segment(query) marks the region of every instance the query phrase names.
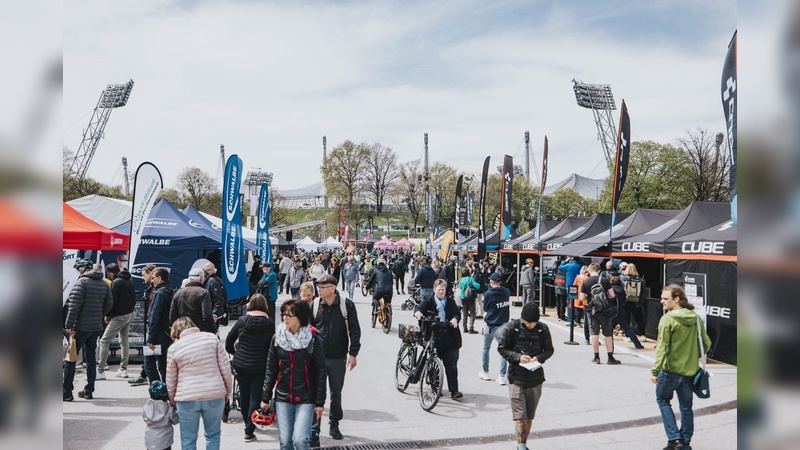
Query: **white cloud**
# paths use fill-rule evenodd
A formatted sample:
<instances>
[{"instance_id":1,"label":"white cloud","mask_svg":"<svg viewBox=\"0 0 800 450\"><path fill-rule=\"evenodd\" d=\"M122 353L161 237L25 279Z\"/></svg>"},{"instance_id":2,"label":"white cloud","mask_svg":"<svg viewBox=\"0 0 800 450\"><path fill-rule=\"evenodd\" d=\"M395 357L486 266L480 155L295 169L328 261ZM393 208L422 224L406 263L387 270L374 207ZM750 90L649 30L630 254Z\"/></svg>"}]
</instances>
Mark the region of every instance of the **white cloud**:
<instances>
[{"instance_id":1,"label":"white cloud","mask_svg":"<svg viewBox=\"0 0 800 450\"><path fill-rule=\"evenodd\" d=\"M310 4L246 2L193 4L182 8L154 2L71 2L65 5L65 71L64 124L71 124L92 109L104 85L134 78L136 83L128 106L114 112L88 174L108 183L125 155L133 167L148 159L158 165L170 187L182 167L193 165L215 174L220 143L243 159L244 165L274 172L278 188L295 188L318 181L322 135L327 135L329 149L345 140L381 142L394 148L404 162L422 156L424 131L430 133L431 161L447 161L460 169L477 173L486 154L497 160L504 154L518 154L524 130L530 130L533 149L540 160L543 134L550 138L549 178L553 183L575 171L588 176L603 157L590 112L576 106L570 79L612 84L618 102L624 97L631 112L634 138L671 142L696 125L717 130L724 126L717 90L728 35L722 33L690 47L669 41L623 40L591 27L595 20L574 21L574 12L546 5L528 7L539 26L513 27L501 20L523 6L511 4L492 6L485 3L402 3ZM64 144L76 149L88 117L64 133ZM603 176L602 166L593 176Z\"/></svg>"}]
</instances>

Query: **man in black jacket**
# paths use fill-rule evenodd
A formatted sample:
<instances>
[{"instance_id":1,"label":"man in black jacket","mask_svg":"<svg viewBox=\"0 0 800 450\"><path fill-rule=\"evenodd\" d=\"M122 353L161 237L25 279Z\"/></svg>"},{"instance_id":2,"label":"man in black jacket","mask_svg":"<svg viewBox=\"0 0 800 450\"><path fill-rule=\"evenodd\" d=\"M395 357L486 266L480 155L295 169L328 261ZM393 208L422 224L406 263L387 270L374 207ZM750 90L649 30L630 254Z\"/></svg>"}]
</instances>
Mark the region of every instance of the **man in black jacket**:
<instances>
[{"instance_id":1,"label":"man in black jacket","mask_svg":"<svg viewBox=\"0 0 800 450\"><path fill-rule=\"evenodd\" d=\"M220 325L227 325L227 295L224 289L223 283L221 279L215 276L217 269L213 263L209 262L204 265L203 269L205 273L205 279L203 286L209 293L211 297L213 317L215 324L214 332L218 331Z\"/></svg>"},{"instance_id":2,"label":"man in black jacket","mask_svg":"<svg viewBox=\"0 0 800 450\"><path fill-rule=\"evenodd\" d=\"M398 294L405 294L404 281L407 266L405 261L402 255L397 255L393 264L393 270L395 277L395 287Z\"/></svg>"},{"instance_id":3,"label":"man in black jacket","mask_svg":"<svg viewBox=\"0 0 800 450\"><path fill-rule=\"evenodd\" d=\"M119 378L128 378L129 346L129 336L130 326L133 320L136 297L135 289L131 279L131 274L126 270L120 271L118 264L112 263L106 266L107 277L112 280L111 291L113 302L112 310L103 318L107 326L99 342L100 347L97 379L102 380L106 379L107 362L111 340L118 335L121 353L120 367L115 376Z\"/></svg>"},{"instance_id":4,"label":"man in black jacket","mask_svg":"<svg viewBox=\"0 0 800 450\"><path fill-rule=\"evenodd\" d=\"M75 267L81 274L71 290L66 306L66 316L64 326L68 334L76 339L78 351L82 349L86 368L87 384L78 394L81 398L92 399L95 386L96 374L96 360L95 353L97 346L97 341L103 331L103 317L107 315L113 306L111 291L108 285L103 279L103 273L93 270L91 261L84 259L76 262ZM64 362L63 389L63 401L72 401L73 382L75 373L76 362Z\"/></svg>"},{"instance_id":5,"label":"man in black jacket","mask_svg":"<svg viewBox=\"0 0 800 450\"><path fill-rule=\"evenodd\" d=\"M420 298L427 297L433 295L433 286L436 279L436 274L434 270L431 266L431 258L427 256L424 262L418 271L415 280L415 285L420 287Z\"/></svg>"},{"instance_id":6,"label":"man in black jacket","mask_svg":"<svg viewBox=\"0 0 800 450\"><path fill-rule=\"evenodd\" d=\"M372 304L373 308L373 314L377 314L377 310L379 305L379 300L383 299L386 305L391 306L393 296L392 287L393 276L384 259L380 258L376 262L375 268L370 274L367 284L367 288L373 288L373 294Z\"/></svg>"},{"instance_id":7,"label":"man in black jacket","mask_svg":"<svg viewBox=\"0 0 800 450\"><path fill-rule=\"evenodd\" d=\"M189 272L189 282L182 288L175 293L170 304L169 315L169 323L171 324L181 317L189 317L201 331L215 333L215 323L213 315L211 297L209 291L204 288L204 270L196 268Z\"/></svg>"},{"instance_id":8,"label":"man in black jacket","mask_svg":"<svg viewBox=\"0 0 800 450\"><path fill-rule=\"evenodd\" d=\"M516 438L518 449L522 450L527 449L527 440L542 392L542 385L545 380L543 367L533 368L526 368L519 365L534 362L542 364L553 355L554 350L550 333L548 327L539 321L540 315L535 303L528 303L523 306L520 319L508 323L502 328L498 344L498 353L509 362L508 376L510 385L509 391L512 413L512 417L515 422Z\"/></svg>"},{"instance_id":9,"label":"man in black jacket","mask_svg":"<svg viewBox=\"0 0 800 450\"><path fill-rule=\"evenodd\" d=\"M166 382L167 351L171 344L169 316L170 306L174 290L169 285L169 271L163 267L159 267L154 270L152 280L154 288L153 298L148 315L146 344L150 351L156 352L156 345L160 346L160 354L144 357L145 369L150 382L157 380Z\"/></svg>"},{"instance_id":10,"label":"man in black jacket","mask_svg":"<svg viewBox=\"0 0 800 450\"><path fill-rule=\"evenodd\" d=\"M317 311L312 313L313 324L322 338L326 363L328 380L330 392L330 407L329 412L330 434L333 439L339 440L344 438L338 425L343 416L341 397L345 374L348 367L351 371L356 367L358 353L361 347L360 340L361 330L358 320L356 308L351 299L342 299L336 288L338 280L329 274L325 274L317 279L317 287L319 291L319 298L313 302L319 305ZM315 419L310 439L312 446L319 446L319 434L321 426L321 419ZM341 301L345 301L346 318L342 313Z\"/></svg>"}]
</instances>

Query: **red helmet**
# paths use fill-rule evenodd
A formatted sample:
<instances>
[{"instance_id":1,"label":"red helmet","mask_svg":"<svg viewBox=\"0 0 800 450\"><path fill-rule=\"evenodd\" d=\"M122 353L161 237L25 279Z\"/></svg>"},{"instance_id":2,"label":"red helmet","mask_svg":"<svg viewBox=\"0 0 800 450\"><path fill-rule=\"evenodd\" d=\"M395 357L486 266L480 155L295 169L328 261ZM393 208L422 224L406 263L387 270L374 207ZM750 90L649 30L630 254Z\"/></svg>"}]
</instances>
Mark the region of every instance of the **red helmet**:
<instances>
[{"instance_id":1,"label":"red helmet","mask_svg":"<svg viewBox=\"0 0 800 450\"><path fill-rule=\"evenodd\" d=\"M266 413L261 409L257 409L252 412L251 419L254 424L261 427L272 426L275 422L275 413Z\"/></svg>"}]
</instances>

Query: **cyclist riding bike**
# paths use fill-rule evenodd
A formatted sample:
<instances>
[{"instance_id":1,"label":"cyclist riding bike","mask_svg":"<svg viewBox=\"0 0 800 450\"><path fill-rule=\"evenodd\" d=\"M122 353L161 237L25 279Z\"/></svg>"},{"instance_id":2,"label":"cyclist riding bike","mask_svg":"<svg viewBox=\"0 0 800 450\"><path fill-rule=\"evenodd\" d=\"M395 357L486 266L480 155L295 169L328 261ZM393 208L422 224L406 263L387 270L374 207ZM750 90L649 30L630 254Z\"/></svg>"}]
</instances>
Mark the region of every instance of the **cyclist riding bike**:
<instances>
[{"instance_id":1,"label":"cyclist riding bike","mask_svg":"<svg viewBox=\"0 0 800 450\"><path fill-rule=\"evenodd\" d=\"M391 307L391 303L393 294L393 275L386 265L385 260L381 258L377 260L375 267L372 271L367 282L367 286L373 288L373 300L372 298L373 311L376 311L379 306L379 299L383 299L384 303L387 307Z\"/></svg>"}]
</instances>

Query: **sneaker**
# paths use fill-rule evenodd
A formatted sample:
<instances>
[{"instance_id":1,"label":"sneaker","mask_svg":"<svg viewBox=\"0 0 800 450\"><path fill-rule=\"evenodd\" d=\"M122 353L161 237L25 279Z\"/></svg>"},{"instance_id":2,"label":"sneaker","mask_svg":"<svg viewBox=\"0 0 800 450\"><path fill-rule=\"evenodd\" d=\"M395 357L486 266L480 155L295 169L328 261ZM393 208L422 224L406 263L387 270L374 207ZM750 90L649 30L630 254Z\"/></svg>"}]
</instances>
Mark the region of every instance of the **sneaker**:
<instances>
[{"instance_id":1,"label":"sneaker","mask_svg":"<svg viewBox=\"0 0 800 450\"><path fill-rule=\"evenodd\" d=\"M87 399L88 400L93 399L93 396L91 392L84 390L78 392L78 396L81 398Z\"/></svg>"},{"instance_id":2,"label":"sneaker","mask_svg":"<svg viewBox=\"0 0 800 450\"><path fill-rule=\"evenodd\" d=\"M132 386L148 385L147 377L144 377L140 375L137 376L137 377L131 380L128 380L128 384Z\"/></svg>"},{"instance_id":3,"label":"sneaker","mask_svg":"<svg viewBox=\"0 0 800 450\"><path fill-rule=\"evenodd\" d=\"M567 326L573 325L572 324L572 322L568 320L566 320L564 324Z\"/></svg>"},{"instance_id":4,"label":"sneaker","mask_svg":"<svg viewBox=\"0 0 800 450\"><path fill-rule=\"evenodd\" d=\"M502 375L498 377L496 381L499 385L503 386L508 384L508 380L507 376L503 375Z\"/></svg>"},{"instance_id":5,"label":"sneaker","mask_svg":"<svg viewBox=\"0 0 800 450\"><path fill-rule=\"evenodd\" d=\"M647 338L645 336L641 336L639 339L640 342L647 342Z\"/></svg>"},{"instance_id":6,"label":"sneaker","mask_svg":"<svg viewBox=\"0 0 800 450\"><path fill-rule=\"evenodd\" d=\"M667 446L663 448L666 450L683 449L684 447L683 442L680 440L675 439L677 440L672 440L668 441Z\"/></svg>"},{"instance_id":7,"label":"sneaker","mask_svg":"<svg viewBox=\"0 0 800 450\"><path fill-rule=\"evenodd\" d=\"M115 373L115 377L118 378L128 378L129 376L128 371L125 369L120 369Z\"/></svg>"},{"instance_id":8,"label":"sneaker","mask_svg":"<svg viewBox=\"0 0 800 450\"><path fill-rule=\"evenodd\" d=\"M475 329L471 329L467 332L470 334L478 334L478 333Z\"/></svg>"},{"instance_id":9,"label":"sneaker","mask_svg":"<svg viewBox=\"0 0 800 450\"><path fill-rule=\"evenodd\" d=\"M630 338L626 337L624 339L623 337L623 342L627 342L626 343L631 341Z\"/></svg>"},{"instance_id":10,"label":"sneaker","mask_svg":"<svg viewBox=\"0 0 800 450\"><path fill-rule=\"evenodd\" d=\"M320 445L320 441L319 434L315 432L312 431L312 433L309 438L309 447L312 449L318 448L322 445Z\"/></svg>"},{"instance_id":11,"label":"sneaker","mask_svg":"<svg viewBox=\"0 0 800 450\"><path fill-rule=\"evenodd\" d=\"M244 441L247 442L251 442L256 440L256 436L252 434L245 434L244 437Z\"/></svg>"},{"instance_id":12,"label":"sneaker","mask_svg":"<svg viewBox=\"0 0 800 450\"><path fill-rule=\"evenodd\" d=\"M635 347L635 348L640 350L645 348L644 346L640 345L636 346Z\"/></svg>"},{"instance_id":13,"label":"sneaker","mask_svg":"<svg viewBox=\"0 0 800 450\"><path fill-rule=\"evenodd\" d=\"M63 397L63 401L66 402L70 402L74 400L74 397L71 395L73 394L64 394Z\"/></svg>"},{"instance_id":14,"label":"sneaker","mask_svg":"<svg viewBox=\"0 0 800 450\"><path fill-rule=\"evenodd\" d=\"M609 356L608 359L607 364L610 365L617 365L621 364L621 362L612 356Z\"/></svg>"},{"instance_id":15,"label":"sneaker","mask_svg":"<svg viewBox=\"0 0 800 450\"><path fill-rule=\"evenodd\" d=\"M591 345L591 342L587 340L586 342L585 340L585 344L587 345Z\"/></svg>"},{"instance_id":16,"label":"sneaker","mask_svg":"<svg viewBox=\"0 0 800 450\"><path fill-rule=\"evenodd\" d=\"M592 363L597 364L601 364L601 360L600 360L599 356L595 356L592 360Z\"/></svg>"},{"instance_id":17,"label":"sneaker","mask_svg":"<svg viewBox=\"0 0 800 450\"><path fill-rule=\"evenodd\" d=\"M343 438L343 436L340 431L338 425L338 423L332 423L330 426L330 435L333 439L338 440L344 439Z\"/></svg>"},{"instance_id":18,"label":"sneaker","mask_svg":"<svg viewBox=\"0 0 800 450\"><path fill-rule=\"evenodd\" d=\"M98 372L96 375L96 380L105 380L107 379L105 373L106 372Z\"/></svg>"},{"instance_id":19,"label":"sneaker","mask_svg":"<svg viewBox=\"0 0 800 450\"><path fill-rule=\"evenodd\" d=\"M491 380L491 378L488 373L489 372L481 371L480 371L478 376L479 376L480 379L485 380Z\"/></svg>"},{"instance_id":20,"label":"sneaker","mask_svg":"<svg viewBox=\"0 0 800 450\"><path fill-rule=\"evenodd\" d=\"M454 399L458 399L463 398L463 393L460 392L460 391L456 391L451 393L451 398Z\"/></svg>"}]
</instances>

